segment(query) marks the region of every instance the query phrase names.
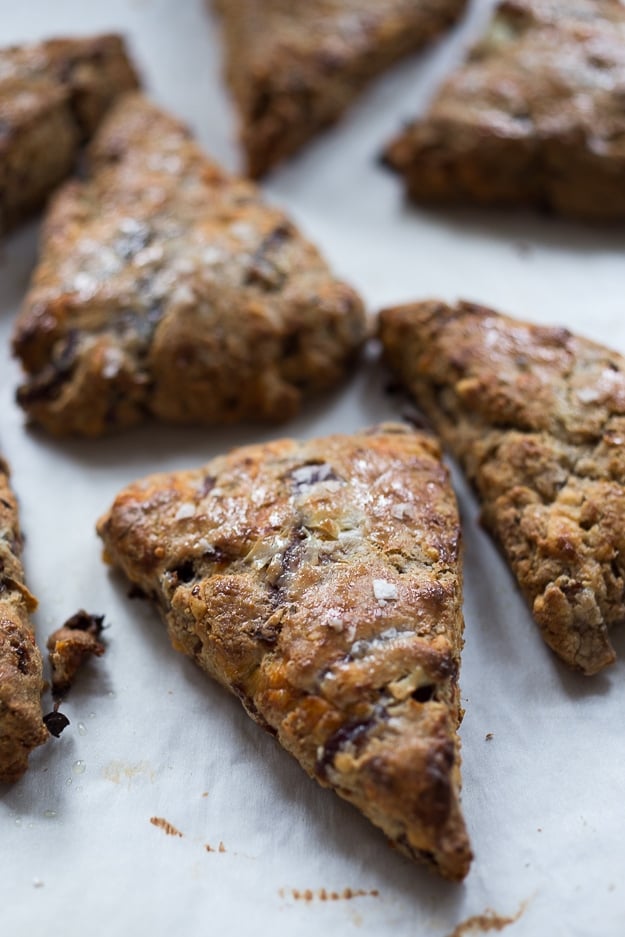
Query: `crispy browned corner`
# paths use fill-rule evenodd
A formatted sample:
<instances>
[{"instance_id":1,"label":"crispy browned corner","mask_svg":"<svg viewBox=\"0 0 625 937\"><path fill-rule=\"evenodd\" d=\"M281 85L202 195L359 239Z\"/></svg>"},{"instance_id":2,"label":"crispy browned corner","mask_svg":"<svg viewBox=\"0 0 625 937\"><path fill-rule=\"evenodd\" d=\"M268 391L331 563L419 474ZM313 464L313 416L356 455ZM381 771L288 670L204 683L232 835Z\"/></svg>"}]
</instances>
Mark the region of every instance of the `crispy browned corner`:
<instances>
[{"instance_id":1,"label":"crispy browned corner","mask_svg":"<svg viewBox=\"0 0 625 937\"><path fill-rule=\"evenodd\" d=\"M625 91L625 8L620 0L505 0L498 5L487 32L464 63L445 81L426 115L404 130L387 149L386 160L403 176L409 195L420 203L475 203L485 205L532 205L588 220L603 221L625 218L625 112L622 102Z\"/></svg>"},{"instance_id":2,"label":"crispy browned corner","mask_svg":"<svg viewBox=\"0 0 625 937\"><path fill-rule=\"evenodd\" d=\"M138 86L138 77L126 51L123 39L115 35L101 35L87 38L64 38L0 49L0 234L12 228L43 204L53 190L72 170L81 144L92 135L116 95Z\"/></svg>"},{"instance_id":3,"label":"crispy browned corner","mask_svg":"<svg viewBox=\"0 0 625 937\"><path fill-rule=\"evenodd\" d=\"M309 0L305 3L293 3L286 0L213 0L212 5L222 18L227 78L239 110L242 145L249 175L257 178L298 150L321 130L337 120L371 80L401 58L422 46L447 28L463 11L467 0L384 0Z\"/></svg>"},{"instance_id":4,"label":"crispy browned corner","mask_svg":"<svg viewBox=\"0 0 625 937\"><path fill-rule=\"evenodd\" d=\"M282 421L294 415L305 397L333 387L349 372L368 330L362 302L353 289L335 278L317 249L303 237L283 212L267 203L254 183L229 176L205 155L182 124L138 93L125 95L110 111L91 145L86 180L70 182L55 196L44 224L39 263L15 327L14 348L27 374L17 398L31 420L55 435L97 436L125 429L149 419L210 426L243 420Z\"/></svg>"},{"instance_id":5,"label":"crispy browned corner","mask_svg":"<svg viewBox=\"0 0 625 937\"><path fill-rule=\"evenodd\" d=\"M500 544L547 643L568 665L592 675L615 660L608 630L625 619L625 357L563 328L541 326L514 319L465 301L453 306L431 300L382 311L380 333L387 360L464 469L481 502L483 522Z\"/></svg>"},{"instance_id":6,"label":"crispy browned corner","mask_svg":"<svg viewBox=\"0 0 625 937\"><path fill-rule=\"evenodd\" d=\"M36 643L29 615L36 607L36 601L24 584L24 574L20 558L22 541L19 524L17 501L9 483L9 472L6 463L0 459L0 782L16 782L27 769L29 755L32 750L46 741L49 736L42 718L41 697L43 686L41 655Z\"/></svg>"},{"instance_id":7,"label":"crispy browned corner","mask_svg":"<svg viewBox=\"0 0 625 937\"><path fill-rule=\"evenodd\" d=\"M355 805L408 856L424 861L451 880L465 877L472 856L460 808L460 746L457 730L461 715L458 681L463 632L459 518L455 498L435 440L399 424L387 424L352 436L338 435L301 442L288 439L237 449L197 470L152 476L123 490L97 526L109 560L158 605L175 648L184 652L240 699L249 715L275 736L312 777Z\"/></svg>"}]
</instances>

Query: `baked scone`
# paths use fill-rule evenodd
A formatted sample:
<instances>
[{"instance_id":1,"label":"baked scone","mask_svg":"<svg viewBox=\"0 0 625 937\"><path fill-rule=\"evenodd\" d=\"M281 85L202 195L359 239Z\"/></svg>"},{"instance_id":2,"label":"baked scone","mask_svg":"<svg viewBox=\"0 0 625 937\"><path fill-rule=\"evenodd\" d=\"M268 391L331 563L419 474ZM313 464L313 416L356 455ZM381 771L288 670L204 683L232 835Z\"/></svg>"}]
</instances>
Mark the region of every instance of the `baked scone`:
<instances>
[{"instance_id":1,"label":"baked scone","mask_svg":"<svg viewBox=\"0 0 625 937\"><path fill-rule=\"evenodd\" d=\"M137 86L137 75L127 55L122 38L114 34L93 37L58 39L0 49L0 234L8 230L42 205L52 191L72 170L81 143L91 136L116 95Z\"/></svg>"},{"instance_id":2,"label":"baked scone","mask_svg":"<svg viewBox=\"0 0 625 937\"><path fill-rule=\"evenodd\" d=\"M363 89L369 81L402 57L423 45L451 24L463 10L466 0L333 0L309 0L305 3L293 3L286 0L212 0L223 21L227 79L240 113L241 139L249 175L258 177L300 148L323 128L335 122Z\"/></svg>"},{"instance_id":3,"label":"baked scone","mask_svg":"<svg viewBox=\"0 0 625 937\"><path fill-rule=\"evenodd\" d=\"M380 333L388 362L464 469L480 500L484 524L499 542L548 645L569 665L587 674L596 673L615 659L607 630L625 618L625 358L613 351L563 329L525 323L463 301L454 307L430 300L381 312Z\"/></svg>"},{"instance_id":4,"label":"baked scone","mask_svg":"<svg viewBox=\"0 0 625 937\"><path fill-rule=\"evenodd\" d=\"M187 654L241 700L249 715L277 737L312 777L353 803L406 854L429 863L450 879L463 878L472 856L459 806L460 756L457 728L461 715L458 681L462 637L460 535L456 502L435 440L397 423L365 432L300 442L287 439L237 449L197 470L152 476L123 490L98 525L107 558L159 606L175 648Z\"/></svg>"},{"instance_id":5,"label":"baked scone","mask_svg":"<svg viewBox=\"0 0 625 937\"><path fill-rule=\"evenodd\" d=\"M14 349L28 374L17 398L34 422L56 435L96 436L133 426L150 416L176 423L215 424L247 419L281 421L293 415L304 395L329 388L340 380L363 342L367 328L362 302L352 289L334 278L316 248L306 241L282 212L264 202L254 183L231 177L205 156L184 126L136 92L123 97L110 111L89 149L88 179L67 183L53 200L43 229L40 260L14 331Z\"/></svg>"},{"instance_id":6,"label":"baked scone","mask_svg":"<svg viewBox=\"0 0 625 937\"><path fill-rule=\"evenodd\" d=\"M38 604L24 584L24 574L20 558L22 540L19 526L17 501L9 483L9 472L5 462L0 460L0 783L13 782L19 779L27 768L29 755L32 750L46 741L49 736L42 717L41 698L43 687L41 654L36 644L29 614Z\"/></svg>"},{"instance_id":7,"label":"baked scone","mask_svg":"<svg viewBox=\"0 0 625 937\"><path fill-rule=\"evenodd\" d=\"M625 218L625 6L618 0L506 0L498 5L487 34L467 59L442 86L428 113L401 133L387 150L387 161L404 177L409 196L421 203L476 203L484 205L533 205L590 221Z\"/></svg>"}]
</instances>

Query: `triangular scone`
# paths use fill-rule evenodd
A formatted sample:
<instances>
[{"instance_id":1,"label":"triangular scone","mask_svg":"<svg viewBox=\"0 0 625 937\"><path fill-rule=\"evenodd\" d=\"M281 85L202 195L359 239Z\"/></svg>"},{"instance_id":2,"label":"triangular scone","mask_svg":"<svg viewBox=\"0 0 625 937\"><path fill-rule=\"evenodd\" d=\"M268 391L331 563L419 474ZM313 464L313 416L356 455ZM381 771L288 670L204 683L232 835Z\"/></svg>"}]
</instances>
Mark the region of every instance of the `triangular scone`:
<instances>
[{"instance_id":1,"label":"triangular scone","mask_svg":"<svg viewBox=\"0 0 625 937\"><path fill-rule=\"evenodd\" d=\"M24 584L24 575L20 557L22 540L19 526L17 502L9 483L7 465L0 459L0 782L13 782L19 779L26 770L30 751L45 742L49 736L42 717L41 698L43 687L41 654L36 644L29 614L38 605Z\"/></svg>"},{"instance_id":2,"label":"triangular scone","mask_svg":"<svg viewBox=\"0 0 625 937\"><path fill-rule=\"evenodd\" d=\"M443 85L425 117L403 131L386 153L388 162L404 176L409 194L417 201L434 203L529 204L547 207L564 214L589 219L625 218L625 107L625 7L621 0L506 0L499 5L486 35L467 60Z\"/></svg>"},{"instance_id":3,"label":"triangular scone","mask_svg":"<svg viewBox=\"0 0 625 937\"><path fill-rule=\"evenodd\" d=\"M68 38L0 49L0 233L8 230L41 205L53 190L70 172L76 159L79 145L92 135L106 110L117 94L137 87L138 80L121 38L113 34L87 38Z\"/></svg>"},{"instance_id":4,"label":"triangular scone","mask_svg":"<svg viewBox=\"0 0 625 937\"><path fill-rule=\"evenodd\" d=\"M484 307L461 302L455 307L432 301L382 311L380 334L389 363L464 468L479 497L484 523L501 545L547 643L568 664L590 675L615 660L607 629L625 619L625 359L617 353L563 329L545 327L508 318Z\"/></svg>"},{"instance_id":5,"label":"triangular scone","mask_svg":"<svg viewBox=\"0 0 625 937\"><path fill-rule=\"evenodd\" d=\"M390 424L352 436L340 435L303 442L285 440L237 449L197 470L154 476L124 489L98 527L109 560L159 605L173 643L240 698L249 714L279 739L311 776L349 800L411 857L425 860L447 877L460 880L468 870L471 854L459 805L460 755L457 728L461 716L458 679L463 630L458 510L438 446L431 438L400 425Z\"/></svg>"},{"instance_id":6,"label":"triangular scone","mask_svg":"<svg viewBox=\"0 0 625 937\"><path fill-rule=\"evenodd\" d=\"M14 348L29 376L17 396L32 420L54 434L96 436L129 427L149 417L180 423L212 424L247 419L280 421L293 415L304 395L330 387L341 379L364 338L366 327L362 303L353 290L333 277L317 249L304 239L282 212L265 203L253 183L231 177L206 157L184 126L137 93L124 96L111 110L91 145L87 180L70 182L54 197L42 234L41 257L15 329Z\"/></svg>"},{"instance_id":7,"label":"triangular scone","mask_svg":"<svg viewBox=\"0 0 625 937\"><path fill-rule=\"evenodd\" d=\"M226 58L226 73L240 112L241 138L249 174L256 178L300 148L322 129L336 121L371 79L402 57L420 47L454 21L464 8L466 0L370 0L307 0L301 3L282 0L212 0L223 21Z\"/></svg>"}]
</instances>

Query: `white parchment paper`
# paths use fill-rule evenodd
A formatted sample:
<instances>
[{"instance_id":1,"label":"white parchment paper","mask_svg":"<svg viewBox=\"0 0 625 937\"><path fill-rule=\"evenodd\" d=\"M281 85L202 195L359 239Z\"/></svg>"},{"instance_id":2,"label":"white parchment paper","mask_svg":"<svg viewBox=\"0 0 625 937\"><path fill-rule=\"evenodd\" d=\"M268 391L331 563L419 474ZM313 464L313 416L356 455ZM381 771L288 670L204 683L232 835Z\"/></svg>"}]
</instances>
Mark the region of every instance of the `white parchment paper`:
<instances>
[{"instance_id":1,"label":"white parchment paper","mask_svg":"<svg viewBox=\"0 0 625 937\"><path fill-rule=\"evenodd\" d=\"M351 431L397 415L396 402L384 392L386 377L374 360L333 398L311 405L298 420L279 428L237 427L230 430L177 430L155 426L98 442L54 442L27 428L13 400L20 370L8 353L12 323L36 259L37 221L7 239L0 253L0 447L11 464L26 536L25 562L30 586L41 602L35 618L40 642L79 607L106 616L107 655L86 668L63 707L72 723L62 736L35 752L23 781L0 790L0 936L11 937L49 932L67 937L188 934L378 935L447 937L459 923L491 910L511 922L505 934L559 937L618 937L625 933L625 634L613 636L621 658L607 673L588 680L568 672L546 649L498 553L478 525L475 500L454 471L464 524L466 644L462 671L464 808L476 858L464 885L450 885L398 855L359 813L308 779L299 766L247 717L238 703L171 648L157 616L145 603L128 598L126 587L103 567L93 523L124 484L151 471L195 466L233 445L287 434L307 437L332 431ZM529 215L425 210L406 207L397 180L375 162L384 142L421 108L487 14L488 2L476 2L462 25L434 48L402 65L372 87L342 123L263 183L268 198L286 208L342 275L360 289L371 309L419 297L469 298L534 321L567 326L625 352L625 235ZM233 170L239 167L233 108L222 84L217 26L201 0L21 0L0 0L0 42L116 29L125 33L152 96L189 122L209 152ZM151 822L154 817L170 823L177 834ZM461 933L484 933L477 924Z\"/></svg>"}]
</instances>

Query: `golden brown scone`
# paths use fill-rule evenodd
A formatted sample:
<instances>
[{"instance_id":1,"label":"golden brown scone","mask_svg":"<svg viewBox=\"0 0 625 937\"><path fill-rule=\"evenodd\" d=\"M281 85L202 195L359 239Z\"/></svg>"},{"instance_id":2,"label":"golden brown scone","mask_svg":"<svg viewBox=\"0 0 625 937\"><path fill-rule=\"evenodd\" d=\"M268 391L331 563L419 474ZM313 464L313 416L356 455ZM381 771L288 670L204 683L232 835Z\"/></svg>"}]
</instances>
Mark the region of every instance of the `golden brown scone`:
<instances>
[{"instance_id":1,"label":"golden brown scone","mask_svg":"<svg viewBox=\"0 0 625 937\"><path fill-rule=\"evenodd\" d=\"M613 351L560 328L550 328L516 320L464 301L453 307L432 300L382 311L380 333L388 362L464 468L480 499L484 523L501 545L547 643L568 665L592 675L615 660L607 629L625 619L625 358Z\"/></svg>"},{"instance_id":2,"label":"golden brown scone","mask_svg":"<svg viewBox=\"0 0 625 937\"><path fill-rule=\"evenodd\" d=\"M152 476L125 489L97 525L109 560L157 604L166 621L172 643L240 698L248 713L281 741L312 777L353 803L407 855L427 862L449 878L462 879L472 856L459 806L460 748L456 731L461 717L458 682L462 638L460 534L456 504L436 441L400 425L390 424L352 436L337 435L301 443L288 439L237 449L197 470Z\"/></svg>"},{"instance_id":3,"label":"golden brown scone","mask_svg":"<svg viewBox=\"0 0 625 937\"><path fill-rule=\"evenodd\" d=\"M83 663L91 656L103 656L106 646L99 640L103 627L103 616L96 616L81 610L72 616L58 629L50 635L47 642L51 671L51 684L53 696L58 699L67 693Z\"/></svg>"},{"instance_id":4,"label":"golden brown scone","mask_svg":"<svg viewBox=\"0 0 625 937\"><path fill-rule=\"evenodd\" d=\"M294 415L304 395L329 388L342 378L365 337L366 325L362 302L351 288L334 278L316 248L306 241L282 212L265 203L253 183L231 177L206 157L181 124L137 93L125 96L112 109L90 147L89 179L68 183L54 199L44 227L40 262L16 325L14 347L28 375L17 396L32 420L56 435L96 436L130 427L152 416L170 422L206 425L248 419L280 421Z\"/></svg>"},{"instance_id":5,"label":"golden brown scone","mask_svg":"<svg viewBox=\"0 0 625 937\"><path fill-rule=\"evenodd\" d=\"M55 39L44 42L0 49L0 234L11 228L43 204L51 192L70 172L75 162L80 144L92 135L115 96L137 86L138 78L126 52L122 38L115 35L103 35L87 38Z\"/></svg>"},{"instance_id":6,"label":"golden brown scone","mask_svg":"<svg viewBox=\"0 0 625 937\"><path fill-rule=\"evenodd\" d=\"M26 770L30 751L45 742L49 736L42 718L41 695L43 688L41 655L36 643L28 614L36 608L36 601L24 584L24 575L20 557L22 544L18 518L18 508L15 496L10 487L7 466L0 459L0 782L13 782L19 779Z\"/></svg>"},{"instance_id":7,"label":"golden brown scone","mask_svg":"<svg viewBox=\"0 0 625 937\"><path fill-rule=\"evenodd\" d=\"M620 0L506 0L498 6L487 33L468 58L443 85L426 115L401 133L387 150L387 160L404 178L408 192L416 201L428 203L467 203L513 205L531 204L583 219L610 220L625 218L625 7Z\"/></svg>"},{"instance_id":8,"label":"golden brown scone","mask_svg":"<svg viewBox=\"0 0 625 937\"><path fill-rule=\"evenodd\" d=\"M321 130L338 119L369 81L402 57L422 46L451 24L464 9L466 0L333 0L309 0L305 3L294 3L289 0L212 0L223 21L227 77L240 113L241 137L249 175L258 177L300 148Z\"/></svg>"}]
</instances>

